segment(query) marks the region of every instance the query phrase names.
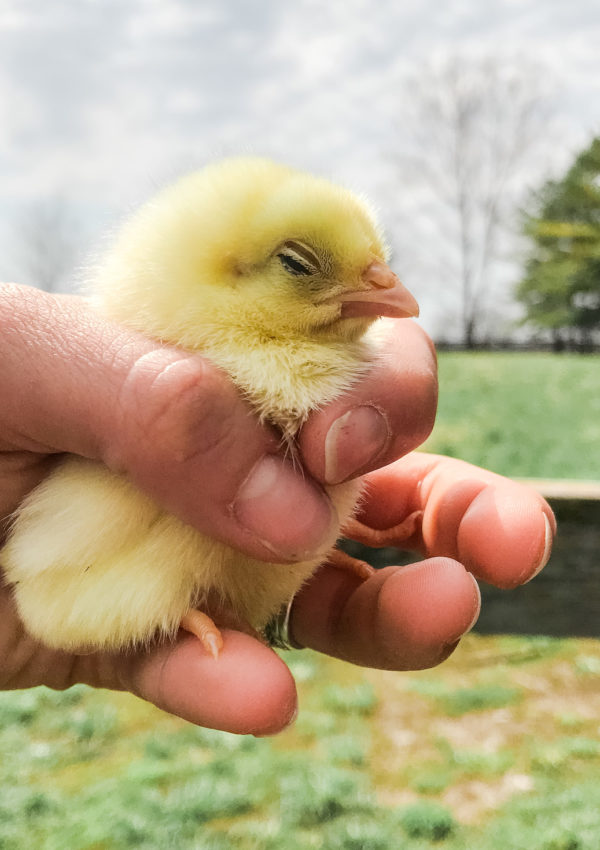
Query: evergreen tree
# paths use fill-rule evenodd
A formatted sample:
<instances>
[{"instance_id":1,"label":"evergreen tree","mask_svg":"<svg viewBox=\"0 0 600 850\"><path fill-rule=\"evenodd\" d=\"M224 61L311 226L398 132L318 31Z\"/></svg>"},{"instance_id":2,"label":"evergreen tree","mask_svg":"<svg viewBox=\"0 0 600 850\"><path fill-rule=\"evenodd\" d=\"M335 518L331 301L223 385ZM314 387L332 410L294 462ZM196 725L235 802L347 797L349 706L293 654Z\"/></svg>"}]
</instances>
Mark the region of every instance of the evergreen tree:
<instances>
[{"instance_id":1,"label":"evergreen tree","mask_svg":"<svg viewBox=\"0 0 600 850\"><path fill-rule=\"evenodd\" d=\"M562 180L546 182L534 200L534 212L525 218L525 233L533 241L526 267L526 275L517 288L516 295L526 308L526 322L538 328L551 331L556 347L561 348L566 344L587 347L600 337L600 137L597 137L576 159Z\"/></svg>"}]
</instances>

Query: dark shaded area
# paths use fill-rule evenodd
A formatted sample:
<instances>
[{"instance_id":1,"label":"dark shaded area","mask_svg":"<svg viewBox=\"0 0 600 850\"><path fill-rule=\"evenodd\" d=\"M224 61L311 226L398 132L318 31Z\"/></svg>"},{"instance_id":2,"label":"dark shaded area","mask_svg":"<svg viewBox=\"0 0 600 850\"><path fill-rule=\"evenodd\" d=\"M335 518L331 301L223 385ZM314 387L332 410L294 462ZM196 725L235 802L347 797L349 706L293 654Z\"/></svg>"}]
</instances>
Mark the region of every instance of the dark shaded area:
<instances>
[{"instance_id":1,"label":"dark shaded area","mask_svg":"<svg viewBox=\"0 0 600 850\"><path fill-rule=\"evenodd\" d=\"M525 352L538 352L557 353L574 352L582 354L597 353L600 349L600 332L593 331L583 337L571 336L558 333L553 334L537 332L525 340L517 340L510 337L490 337L479 339L473 348L478 351ZM463 352L468 350L464 343L435 337L435 346L438 351Z\"/></svg>"},{"instance_id":2,"label":"dark shaded area","mask_svg":"<svg viewBox=\"0 0 600 850\"><path fill-rule=\"evenodd\" d=\"M600 500L573 498L569 499L549 499L558 521L558 532L550 562L534 581L514 590L506 592L480 582L482 596L482 611L474 631L483 634L510 634L587 637L600 637ZM351 541L344 541L342 548L379 568L393 564L406 564L417 560L413 554L390 548L379 550L369 549Z\"/></svg>"}]
</instances>

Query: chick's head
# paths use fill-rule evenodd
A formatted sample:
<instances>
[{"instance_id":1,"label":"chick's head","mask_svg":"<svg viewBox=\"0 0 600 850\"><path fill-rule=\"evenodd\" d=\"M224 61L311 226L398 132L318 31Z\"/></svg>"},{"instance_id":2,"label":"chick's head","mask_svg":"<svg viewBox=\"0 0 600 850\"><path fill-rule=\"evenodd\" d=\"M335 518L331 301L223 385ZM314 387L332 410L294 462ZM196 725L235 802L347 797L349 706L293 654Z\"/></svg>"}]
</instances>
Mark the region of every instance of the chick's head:
<instances>
[{"instance_id":1,"label":"chick's head","mask_svg":"<svg viewBox=\"0 0 600 850\"><path fill-rule=\"evenodd\" d=\"M418 315L417 303L386 265L387 249L375 219L367 204L352 193L329 182L262 159L238 158L224 161L184 178L147 205L126 225L101 275L100 298L113 316L161 338L192 348L209 344L212 335L251 331L263 340L321 336L330 339L357 339L377 316ZM113 301L111 291L119 291Z\"/></svg>"}]
</instances>

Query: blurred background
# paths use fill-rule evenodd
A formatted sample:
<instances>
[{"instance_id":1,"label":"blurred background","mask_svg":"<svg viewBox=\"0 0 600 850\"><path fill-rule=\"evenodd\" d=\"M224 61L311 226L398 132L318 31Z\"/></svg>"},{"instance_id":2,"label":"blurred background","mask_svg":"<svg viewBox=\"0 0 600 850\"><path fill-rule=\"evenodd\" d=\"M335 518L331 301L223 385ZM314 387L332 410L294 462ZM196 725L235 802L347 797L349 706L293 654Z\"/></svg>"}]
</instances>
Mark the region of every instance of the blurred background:
<instances>
[{"instance_id":1,"label":"blurred background","mask_svg":"<svg viewBox=\"0 0 600 850\"><path fill-rule=\"evenodd\" d=\"M479 341L525 333L511 322L527 312L515 293L532 246L523 238L522 210L541 216L543 207L531 197L549 178L560 179L600 129L599 9L595 0L524 0L395 2L358 0L321 4L310 0L220 3L216 0L55 0L1 0L0 5L0 276L59 290L73 285L74 270L129 209L174 177L218 157L242 152L265 155L332 177L369 196L379 209L394 250L396 269L420 297L423 326L440 339ZM578 304L599 305L589 296Z\"/></svg>"},{"instance_id":2,"label":"blurred background","mask_svg":"<svg viewBox=\"0 0 600 850\"><path fill-rule=\"evenodd\" d=\"M551 498L561 527L555 554L543 574L524 589L503 595L485 587L480 627L439 670L405 675L363 671L304 651L287 656L299 683L301 711L295 727L274 741L239 738L190 727L130 697L75 688L61 695L42 689L0 695L0 847L87 850L142 848L407 850L597 850L600 831L600 673L598 556L600 539L600 7L595 0L405 0L294 0L231 0L0 0L0 277L56 291L76 290L106 240L131 209L177 176L227 154L265 155L339 181L373 200L393 248L393 267L421 302L421 323L439 344L441 385L439 418L426 448L470 460L504 474L530 479Z\"/></svg>"}]
</instances>

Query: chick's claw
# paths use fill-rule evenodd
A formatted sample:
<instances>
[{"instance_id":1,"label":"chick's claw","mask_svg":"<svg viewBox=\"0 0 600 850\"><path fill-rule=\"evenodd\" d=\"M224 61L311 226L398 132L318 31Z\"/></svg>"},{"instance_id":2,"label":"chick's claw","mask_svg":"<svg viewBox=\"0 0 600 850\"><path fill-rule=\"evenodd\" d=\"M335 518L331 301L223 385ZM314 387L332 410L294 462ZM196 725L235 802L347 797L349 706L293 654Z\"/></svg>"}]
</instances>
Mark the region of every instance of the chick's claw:
<instances>
[{"instance_id":1,"label":"chick's claw","mask_svg":"<svg viewBox=\"0 0 600 850\"><path fill-rule=\"evenodd\" d=\"M216 660L223 646L223 639L220 631L210 617L204 613L196 609L190 609L184 616L181 621L180 626L183 630L195 635L209 654Z\"/></svg>"}]
</instances>

